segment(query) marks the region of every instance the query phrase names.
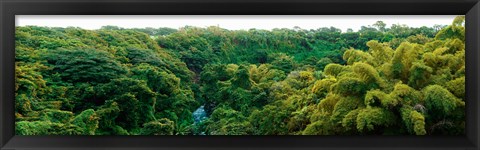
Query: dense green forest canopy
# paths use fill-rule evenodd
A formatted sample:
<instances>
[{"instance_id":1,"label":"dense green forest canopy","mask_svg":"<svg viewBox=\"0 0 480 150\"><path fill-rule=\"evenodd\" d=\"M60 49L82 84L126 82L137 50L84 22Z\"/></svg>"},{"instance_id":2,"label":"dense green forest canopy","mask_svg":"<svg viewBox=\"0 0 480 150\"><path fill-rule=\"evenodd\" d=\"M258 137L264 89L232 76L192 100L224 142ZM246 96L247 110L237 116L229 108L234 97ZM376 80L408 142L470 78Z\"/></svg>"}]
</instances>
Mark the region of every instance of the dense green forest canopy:
<instances>
[{"instance_id":1,"label":"dense green forest canopy","mask_svg":"<svg viewBox=\"0 0 480 150\"><path fill-rule=\"evenodd\" d=\"M106 26L94 31L73 27L63 28L30 26L16 27L15 97L16 135L23 135L329 135L459 135L465 133L465 37L464 16L458 16L449 26L421 27L417 28L395 24L388 28L381 20L370 26L362 26L360 30L343 32L335 27L324 27L309 31L302 28L262 30L258 29L240 30L229 30L214 26L204 28L188 26L179 29L165 28L144 28L126 29L114 26ZM199 106L204 106L208 118L197 123L192 114Z\"/></svg>"}]
</instances>

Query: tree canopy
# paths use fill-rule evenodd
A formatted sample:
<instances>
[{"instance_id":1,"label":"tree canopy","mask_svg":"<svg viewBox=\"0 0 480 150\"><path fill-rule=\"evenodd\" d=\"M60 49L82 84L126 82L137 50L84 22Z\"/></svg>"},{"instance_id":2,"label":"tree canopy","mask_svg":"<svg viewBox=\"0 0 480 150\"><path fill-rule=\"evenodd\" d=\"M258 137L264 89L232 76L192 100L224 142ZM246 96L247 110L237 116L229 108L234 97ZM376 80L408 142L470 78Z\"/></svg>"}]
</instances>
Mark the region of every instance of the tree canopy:
<instances>
[{"instance_id":1,"label":"tree canopy","mask_svg":"<svg viewBox=\"0 0 480 150\"><path fill-rule=\"evenodd\" d=\"M464 16L458 16L447 26L423 27L416 28L398 24L388 27L381 20L370 26L362 26L360 30L343 32L335 27L326 27L310 30L300 28L263 30L259 29L241 30L229 30L214 26L204 28L188 26L179 29L163 28L141 28L127 29L114 26L106 26L94 31L71 27L65 28L30 26L16 27L15 100L16 135L461 135L465 133L465 37ZM208 117L200 122L195 122L193 112L202 105Z\"/></svg>"}]
</instances>

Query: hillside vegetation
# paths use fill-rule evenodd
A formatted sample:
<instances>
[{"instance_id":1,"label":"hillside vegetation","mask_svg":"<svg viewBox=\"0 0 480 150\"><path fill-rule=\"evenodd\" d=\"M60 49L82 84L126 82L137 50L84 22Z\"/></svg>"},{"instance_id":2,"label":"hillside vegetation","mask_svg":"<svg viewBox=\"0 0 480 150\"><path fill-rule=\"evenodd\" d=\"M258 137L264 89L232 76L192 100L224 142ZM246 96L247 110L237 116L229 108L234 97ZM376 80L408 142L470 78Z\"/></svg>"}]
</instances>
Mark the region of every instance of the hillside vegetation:
<instances>
[{"instance_id":1,"label":"hillside vegetation","mask_svg":"<svg viewBox=\"0 0 480 150\"><path fill-rule=\"evenodd\" d=\"M389 28L380 21L371 26L363 27L357 32L350 31L344 32L334 27L309 30L299 28L264 30L257 29L243 30L228 30L213 26L204 28L188 26L179 29L163 28L125 29L114 26L107 26L97 30L87 30L72 27L64 28L28 26L16 28L15 99L16 135L229 135L462 135L465 131L465 37L464 16L459 16L448 26L414 28L403 25L394 25ZM204 105L208 118L200 122L195 122L192 112Z\"/></svg>"}]
</instances>

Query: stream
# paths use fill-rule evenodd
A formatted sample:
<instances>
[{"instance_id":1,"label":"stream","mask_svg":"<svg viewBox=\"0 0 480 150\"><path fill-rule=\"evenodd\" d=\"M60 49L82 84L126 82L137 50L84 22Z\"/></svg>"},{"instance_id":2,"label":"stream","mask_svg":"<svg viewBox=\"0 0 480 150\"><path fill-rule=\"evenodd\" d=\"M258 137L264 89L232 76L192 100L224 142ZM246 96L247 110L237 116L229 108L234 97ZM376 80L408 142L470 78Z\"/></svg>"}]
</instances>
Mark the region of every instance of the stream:
<instances>
[{"instance_id":1,"label":"stream","mask_svg":"<svg viewBox=\"0 0 480 150\"><path fill-rule=\"evenodd\" d=\"M208 118L203 105L202 105L193 112L194 124L195 125L199 124L200 123L206 119ZM205 135L205 133L206 132L202 131L198 134L201 135Z\"/></svg>"}]
</instances>

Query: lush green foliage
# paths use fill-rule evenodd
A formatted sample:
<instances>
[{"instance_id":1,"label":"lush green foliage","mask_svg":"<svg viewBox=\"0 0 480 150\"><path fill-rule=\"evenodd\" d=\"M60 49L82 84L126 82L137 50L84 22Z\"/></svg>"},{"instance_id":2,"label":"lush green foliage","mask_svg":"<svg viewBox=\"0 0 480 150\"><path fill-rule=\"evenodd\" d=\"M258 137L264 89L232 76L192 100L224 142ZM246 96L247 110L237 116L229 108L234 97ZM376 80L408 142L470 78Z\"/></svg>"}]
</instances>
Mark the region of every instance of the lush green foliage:
<instances>
[{"instance_id":1,"label":"lush green foliage","mask_svg":"<svg viewBox=\"0 0 480 150\"><path fill-rule=\"evenodd\" d=\"M162 50L148 34L131 30L114 30L107 28L92 31L75 28L51 28L30 26L28 27L17 27L16 42L16 114L18 134L36 135L55 134L113 135L162 134L191 134L180 130L173 130L180 128L191 128L193 121L191 113L198 106L198 102L194 99L191 87L194 73L187 69L186 64L174 56L168 51Z\"/></svg>"},{"instance_id":2,"label":"lush green foliage","mask_svg":"<svg viewBox=\"0 0 480 150\"><path fill-rule=\"evenodd\" d=\"M436 134L459 135L465 132L465 37L464 16L459 16L448 26L411 28L404 25L393 25L389 28L380 21L371 26L363 27L357 32L350 31L342 32L334 27L311 30L300 29L246 30L228 30L217 27L202 28L189 26L178 29L163 28L125 29L109 25L98 30L85 30L77 28L53 28L30 26L16 28L15 112L16 116L16 133L20 135L254 135L432 135ZM209 119L195 123L192 112L203 104Z\"/></svg>"}]
</instances>

